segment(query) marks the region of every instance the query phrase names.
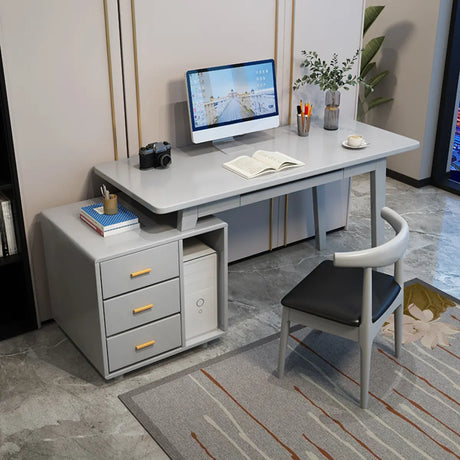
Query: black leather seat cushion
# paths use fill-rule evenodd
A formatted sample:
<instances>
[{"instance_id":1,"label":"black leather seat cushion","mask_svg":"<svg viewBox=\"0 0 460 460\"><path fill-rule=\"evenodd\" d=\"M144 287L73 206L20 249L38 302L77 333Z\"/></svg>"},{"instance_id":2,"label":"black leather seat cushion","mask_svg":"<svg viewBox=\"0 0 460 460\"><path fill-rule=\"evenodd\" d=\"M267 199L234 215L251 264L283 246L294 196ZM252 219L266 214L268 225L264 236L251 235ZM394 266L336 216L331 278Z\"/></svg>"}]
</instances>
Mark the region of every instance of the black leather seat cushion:
<instances>
[{"instance_id":1,"label":"black leather seat cushion","mask_svg":"<svg viewBox=\"0 0 460 460\"><path fill-rule=\"evenodd\" d=\"M363 268L351 268L335 267L330 259L320 264L283 298L281 303L288 307L351 326L359 326L361 319ZM374 322L387 310L400 291L400 287L392 276L380 272L372 271L372 318Z\"/></svg>"}]
</instances>

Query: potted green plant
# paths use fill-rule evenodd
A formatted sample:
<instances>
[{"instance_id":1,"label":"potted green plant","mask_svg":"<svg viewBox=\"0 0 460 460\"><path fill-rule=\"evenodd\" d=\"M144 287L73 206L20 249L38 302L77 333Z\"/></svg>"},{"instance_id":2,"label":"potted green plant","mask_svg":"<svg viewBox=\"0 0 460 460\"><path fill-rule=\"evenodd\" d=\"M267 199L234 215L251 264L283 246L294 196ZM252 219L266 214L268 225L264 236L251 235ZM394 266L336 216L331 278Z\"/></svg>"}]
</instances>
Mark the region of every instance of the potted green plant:
<instances>
[{"instance_id":1,"label":"potted green plant","mask_svg":"<svg viewBox=\"0 0 460 460\"><path fill-rule=\"evenodd\" d=\"M293 85L293 89L297 90L302 86L306 84L317 85L321 90L326 92L325 99L324 128L330 130L338 129L340 97L340 89L347 90L351 87L361 83L365 84L360 75L350 73L360 53L359 48L353 56L339 63L338 54L334 53L330 62L328 62L320 58L317 52L301 50L301 54L305 57L300 66L305 69L306 73L300 78L296 79Z\"/></svg>"}]
</instances>

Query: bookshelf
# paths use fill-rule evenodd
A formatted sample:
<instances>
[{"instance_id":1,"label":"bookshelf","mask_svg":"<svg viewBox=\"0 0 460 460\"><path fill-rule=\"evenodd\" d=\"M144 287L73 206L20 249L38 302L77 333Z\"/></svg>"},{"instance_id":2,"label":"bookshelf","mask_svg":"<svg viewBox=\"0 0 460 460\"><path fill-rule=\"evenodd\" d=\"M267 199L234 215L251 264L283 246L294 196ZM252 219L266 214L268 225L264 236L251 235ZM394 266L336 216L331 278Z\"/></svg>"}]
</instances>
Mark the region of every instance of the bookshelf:
<instances>
[{"instance_id":1,"label":"bookshelf","mask_svg":"<svg viewBox=\"0 0 460 460\"><path fill-rule=\"evenodd\" d=\"M32 285L22 212L19 188L9 114L7 96L1 54L0 50L0 191L8 196L11 200L15 234L18 249L17 254L0 257L0 289L3 299L10 299L0 303L0 340L6 339L37 328L37 321L33 297Z\"/></svg>"}]
</instances>

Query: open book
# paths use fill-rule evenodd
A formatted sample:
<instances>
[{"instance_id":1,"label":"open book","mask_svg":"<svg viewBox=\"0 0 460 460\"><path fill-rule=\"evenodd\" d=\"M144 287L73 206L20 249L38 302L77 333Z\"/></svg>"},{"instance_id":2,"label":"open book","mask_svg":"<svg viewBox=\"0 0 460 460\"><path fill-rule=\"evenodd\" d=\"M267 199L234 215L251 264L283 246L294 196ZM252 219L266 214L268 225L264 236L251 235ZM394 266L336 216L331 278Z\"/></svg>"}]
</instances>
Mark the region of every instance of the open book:
<instances>
[{"instance_id":1,"label":"open book","mask_svg":"<svg viewBox=\"0 0 460 460\"><path fill-rule=\"evenodd\" d=\"M223 164L224 167L248 179L264 174L280 171L287 168L305 165L304 163L280 152L273 152L261 150L257 150L251 157L247 156L240 156L230 161Z\"/></svg>"}]
</instances>

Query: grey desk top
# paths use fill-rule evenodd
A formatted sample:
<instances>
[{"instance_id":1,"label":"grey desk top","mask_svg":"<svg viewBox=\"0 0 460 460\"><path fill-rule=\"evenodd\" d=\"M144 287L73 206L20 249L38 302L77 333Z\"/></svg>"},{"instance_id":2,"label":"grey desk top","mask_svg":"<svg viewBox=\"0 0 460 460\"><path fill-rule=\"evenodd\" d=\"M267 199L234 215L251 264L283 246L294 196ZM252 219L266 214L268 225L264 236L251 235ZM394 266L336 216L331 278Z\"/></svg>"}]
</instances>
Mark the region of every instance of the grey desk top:
<instances>
[{"instance_id":1,"label":"grey desk top","mask_svg":"<svg viewBox=\"0 0 460 460\"><path fill-rule=\"evenodd\" d=\"M294 126L286 126L244 136L241 140L245 145L245 150L230 154L225 154L209 143L172 149L172 165L165 170L157 169L139 170L138 154L126 160L112 161L95 166L94 170L97 175L106 180L147 208L157 214L164 214L247 193L381 159L393 155L415 149L420 145L418 141L355 121L341 121L341 127L336 131L328 131L319 126L312 126L308 137L298 137ZM241 154L250 155L259 149L281 152L303 161L306 166L298 167L248 180L224 168L222 164ZM366 148L353 150L344 148L342 144L349 134L361 134L369 144Z\"/></svg>"}]
</instances>

